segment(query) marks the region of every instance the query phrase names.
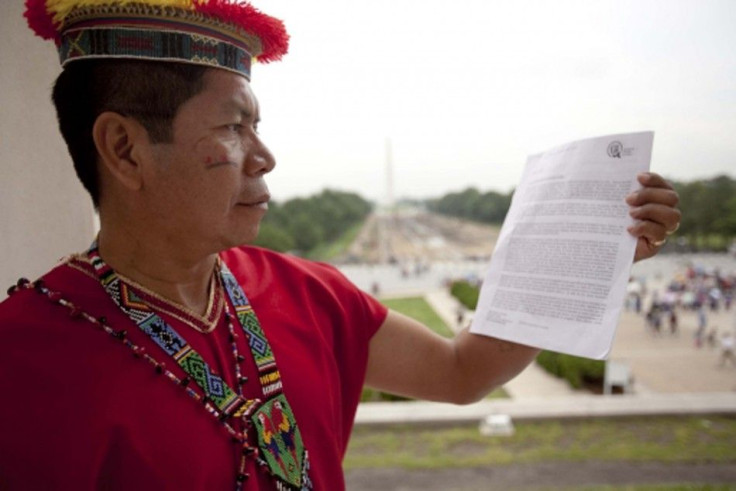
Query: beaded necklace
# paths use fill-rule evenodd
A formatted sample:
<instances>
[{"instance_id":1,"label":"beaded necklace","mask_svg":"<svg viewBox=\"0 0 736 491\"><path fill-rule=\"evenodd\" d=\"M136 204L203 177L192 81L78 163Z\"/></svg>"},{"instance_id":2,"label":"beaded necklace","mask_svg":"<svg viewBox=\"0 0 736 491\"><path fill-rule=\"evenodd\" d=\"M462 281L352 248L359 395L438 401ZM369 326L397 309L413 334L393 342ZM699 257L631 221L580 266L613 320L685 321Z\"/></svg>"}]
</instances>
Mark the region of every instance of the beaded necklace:
<instances>
[{"instance_id":1,"label":"beaded necklace","mask_svg":"<svg viewBox=\"0 0 736 491\"><path fill-rule=\"evenodd\" d=\"M240 460L236 477L236 490L240 490L249 476L245 471L247 458L254 458L261 468L273 477L278 490L313 490L309 472L309 459L292 411L282 389L280 377L273 353L253 309L237 281L224 263L218 259L217 268L220 279L235 310L233 316L228 301L224 302L225 315L234 363L237 389L233 390L172 327L156 314L132 286L123 281L100 257L95 243L87 255L103 287L117 305L132 321L176 362L187 375L181 379L138 345L128 339L127 331L114 329L108 325L106 319L93 317L45 286L40 280L32 283L22 278L9 292L22 288L31 288L47 297L51 301L68 309L70 316L87 320L109 334L132 350L135 357L148 361L158 373L184 389L188 395L201 404L205 411L220 422L239 449ZM242 374L241 364L247 359L239 353L237 346L238 335L233 321L236 317L245 335L258 370L259 380L267 401L245 398L242 389L247 380ZM248 430L255 427L259 448L248 444ZM191 387L191 381L198 385L204 394L200 394ZM236 421L242 422L242 431L237 429Z\"/></svg>"},{"instance_id":2,"label":"beaded necklace","mask_svg":"<svg viewBox=\"0 0 736 491\"><path fill-rule=\"evenodd\" d=\"M219 275L213 274L208 288L209 296L204 314L200 314L182 305L174 304L164 297L150 290L124 275L117 273L122 281L133 288L152 309L159 313L175 319L190 328L203 334L210 334L217 328L224 316L225 304L225 292L219 280ZM71 268L85 275L97 280L97 276L84 255L75 254L66 259L66 265Z\"/></svg>"}]
</instances>

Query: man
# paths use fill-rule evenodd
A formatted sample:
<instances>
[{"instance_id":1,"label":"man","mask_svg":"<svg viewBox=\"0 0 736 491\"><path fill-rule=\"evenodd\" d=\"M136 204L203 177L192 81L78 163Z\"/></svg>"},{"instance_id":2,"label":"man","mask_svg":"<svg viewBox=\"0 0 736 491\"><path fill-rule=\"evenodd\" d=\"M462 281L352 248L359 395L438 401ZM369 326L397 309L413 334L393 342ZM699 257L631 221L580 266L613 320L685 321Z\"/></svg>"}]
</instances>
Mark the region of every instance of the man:
<instances>
[{"instance_id":1,"label":"man","mask_svg":"<svg viewBox=\"0 0 736 491\"><path fill-rule=\"evenodd\" d=\"M259 105L249 85L250 56L277 60L287 49L282 23L244 5L223 1L151 0L147 3L88 1L29 0L27 18L37 32L58 42L64 67L53 93L61 130L80 178L99 210L101 229L89 251L71 256L37 282L19 281L0 308L0 388L6 396L1 410L0 489L343 489L341 465L363 382L385 391L424 399L468 404L521 372L539 350L461 331L452 341L441 338L420 324L386 308L354 286L332 268L250 246L270 200L264 177L274 168L275 159L258 135ZM678 222L677 195L661 177L649 173L639 178L644 188L627 199L636 224L629 230L638 240L636 260L654 255Z\"/></svg>"}]
</instances>

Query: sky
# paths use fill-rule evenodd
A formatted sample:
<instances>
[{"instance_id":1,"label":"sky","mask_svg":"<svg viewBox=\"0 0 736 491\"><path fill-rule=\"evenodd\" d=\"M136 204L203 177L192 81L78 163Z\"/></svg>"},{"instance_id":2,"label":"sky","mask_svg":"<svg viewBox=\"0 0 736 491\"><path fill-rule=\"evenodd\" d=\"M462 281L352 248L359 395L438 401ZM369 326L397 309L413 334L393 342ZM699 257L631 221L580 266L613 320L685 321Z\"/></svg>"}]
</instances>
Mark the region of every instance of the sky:
<instances>
[{"instance_id":1,"label":"sky","mask_svg":"<svg viewBox=\"0 0 736 491\"><path fill-rule=\"evenodd\" d=\"M473 186L482 191L508 192L518 184L527 156L578 139L611 134L652 130L655 136L651 169L670 179L690 180L723 174L736 175L736 0L541 1L523 0L264 0L253 3L267 13L283 19L291 36L290 51L281 62L255 65L252 84L261 106L260 134L277 158L277 166L268 181L276 201L314 194L325 188L356 192L371 200L384 201L388 198L387 161L391 161L394 197L436 197Z\"/></svg>"}]
</instances>

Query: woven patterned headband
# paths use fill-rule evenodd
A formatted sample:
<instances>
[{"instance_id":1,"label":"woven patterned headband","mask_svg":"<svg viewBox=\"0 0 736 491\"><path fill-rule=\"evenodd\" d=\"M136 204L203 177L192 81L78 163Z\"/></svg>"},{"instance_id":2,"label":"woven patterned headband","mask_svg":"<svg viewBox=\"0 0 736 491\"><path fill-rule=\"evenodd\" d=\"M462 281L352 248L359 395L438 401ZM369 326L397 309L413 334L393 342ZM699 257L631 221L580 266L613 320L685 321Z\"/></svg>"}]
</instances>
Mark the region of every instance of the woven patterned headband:
<instances>
[{"instance_id":1,"label":"woven patterned headband","mask_svg":"<svg viewBox=\"0 0 736 491\"><path fill-rule=\"evenodd\" d=\"M62 66L79 59L112 58L142 59L191 63L215 67L237 72L250 79L251 59L266 62L278 60L287 52L289 37L282 22L259 11L247 3L237 0L26 0L25 16L31 29L42 38L54 40L58 48Z\"/></svg>"}]
</instances>

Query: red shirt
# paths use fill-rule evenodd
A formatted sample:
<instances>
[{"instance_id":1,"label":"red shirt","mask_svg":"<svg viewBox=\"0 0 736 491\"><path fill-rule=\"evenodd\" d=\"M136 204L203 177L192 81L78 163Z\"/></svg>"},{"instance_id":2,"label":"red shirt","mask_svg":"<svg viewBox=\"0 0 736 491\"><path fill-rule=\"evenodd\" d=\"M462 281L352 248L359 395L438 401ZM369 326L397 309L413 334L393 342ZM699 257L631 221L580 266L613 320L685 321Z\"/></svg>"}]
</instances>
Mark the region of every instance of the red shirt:
<instances>
[{"instance_id":1,"label":"red shirt","mask_svg":"<svg viewBox=\"0 0 736 491\"><path fill-rule=\"evenodd\" d=\"M20 290L0 305L0 489L42 489L233 490L240 454L226 430L191 397L145 361L134 357L131 350L90 322L68 316L69 311L33 290ZM342 463L365 375L369 341L385 318L386 308L357 288L332 267L252 247L228 250L220 255L243 288L255 310L274 353L282 377L284 392L292 407L310 458L310 474L316 490L344 489ZM46 286L94 317L105 316L110 327L127 330L128 338L182 378L182 370L115 305L90 272L64 263L43 277ZM206 319L199 319L163 300L152 303L160 315L232 386L236 388L233 356L221 306L224 298L215 297ZM241 366L249 380L243 388L246 398L263 397L245 336L239 336L239 352L248 359ZM249 459L245 490L274 489L274 482ZM187 322L201 328L218 325L209 335L198 332Z\"/></svg>"}]
</instances>

